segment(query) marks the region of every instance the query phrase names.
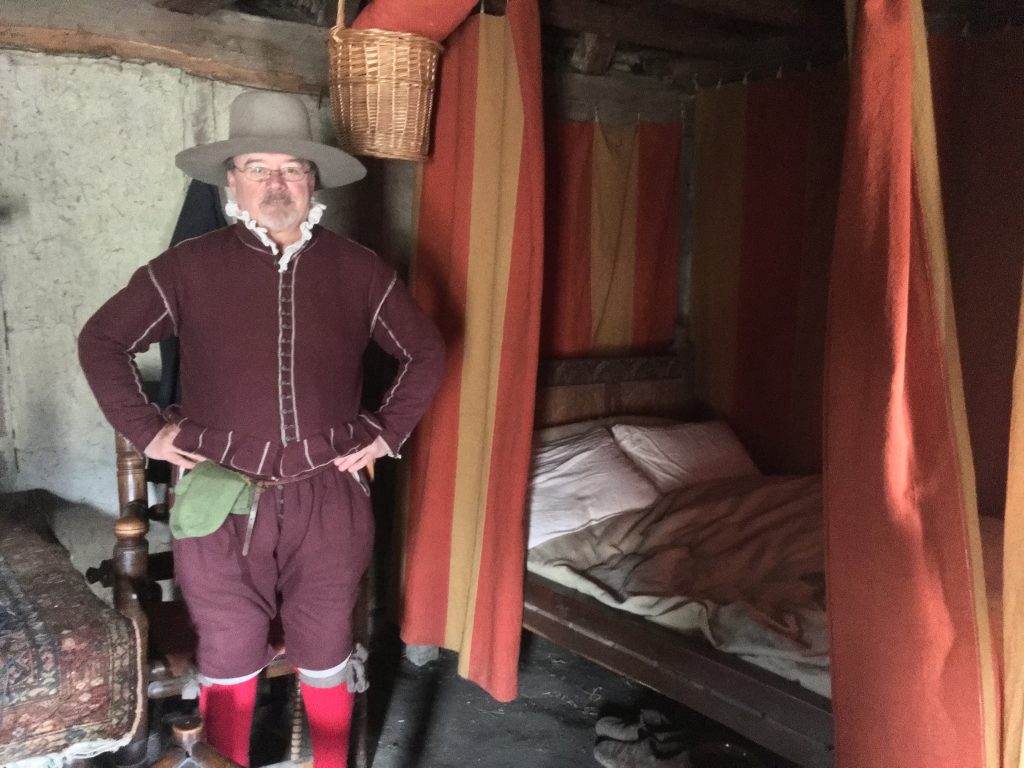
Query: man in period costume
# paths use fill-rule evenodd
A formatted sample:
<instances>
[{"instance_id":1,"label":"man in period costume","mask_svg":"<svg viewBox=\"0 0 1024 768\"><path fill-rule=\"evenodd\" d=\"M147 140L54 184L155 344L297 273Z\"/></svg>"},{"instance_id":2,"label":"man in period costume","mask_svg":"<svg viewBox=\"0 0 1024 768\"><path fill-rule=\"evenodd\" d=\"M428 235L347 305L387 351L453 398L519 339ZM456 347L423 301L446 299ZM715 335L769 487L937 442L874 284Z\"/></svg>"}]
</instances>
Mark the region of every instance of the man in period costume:
<instances>
[{"instance_id":1,"label":"man in period costume","mask_svg":"<svg viewBox=\"0 0 1024 768\"><path fill-rule=\"evenodd\" d=\"M374 534L365 471L378 456L396 456L436 390L444 367L442 338L387 264L366 248L318 226L323 206L311 200L315 186L336 187L361 179L365 168L346 152L312 141L307 110L297 96L247 91L231 104L229 139L181 151L175 162L194 179L228 187L231 199L225 211L237 223L174 246L136 272L127 285L97 311L80 333L79 352L85 374L109 422L149 457L191 470L181 481L171 520L177 577L199 636L200 705L211 744L245 766L258 674L277 652L268 643L268 626L277 617L283 626L287 656L299 671L317 768L345 765L356 662L352 655L351 617L360 579L369 561ZM173 335L180 339L181 404L162 412L144 398L133 356L155 342ZM398 361L398 371L377 412L361 412L362 356L371 339Z\"/></svg>"}]
</instances>

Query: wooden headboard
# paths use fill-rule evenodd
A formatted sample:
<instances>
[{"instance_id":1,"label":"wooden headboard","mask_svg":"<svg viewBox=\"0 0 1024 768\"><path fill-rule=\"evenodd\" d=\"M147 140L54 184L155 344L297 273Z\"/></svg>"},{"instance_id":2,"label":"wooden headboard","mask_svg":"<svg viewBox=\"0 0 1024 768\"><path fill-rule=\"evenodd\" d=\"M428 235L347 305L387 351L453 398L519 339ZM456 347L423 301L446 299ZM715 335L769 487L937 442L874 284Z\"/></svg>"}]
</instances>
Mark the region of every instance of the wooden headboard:
<instances>
[{"instance_id":1,"label":"wooden headboard","mask_svg":"<svg viewBox=\"0 0 1024 768\"><path fill-rule=\"evenodd\" d=\"M685 359L674 355L649 357L597 358L582 358L542 361L539 368L535 428L558 425L599 417L623 415L649 415L688 418L696 411L690 367Z\"/></svg>"}]
</instances>

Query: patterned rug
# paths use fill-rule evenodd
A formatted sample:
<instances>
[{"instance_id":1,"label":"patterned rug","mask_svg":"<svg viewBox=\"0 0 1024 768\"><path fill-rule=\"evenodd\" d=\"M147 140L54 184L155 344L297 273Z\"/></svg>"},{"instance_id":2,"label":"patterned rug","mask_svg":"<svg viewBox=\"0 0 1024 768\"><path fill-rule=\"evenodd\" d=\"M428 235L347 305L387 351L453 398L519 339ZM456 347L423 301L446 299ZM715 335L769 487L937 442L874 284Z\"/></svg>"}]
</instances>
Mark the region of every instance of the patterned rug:
<instances>
[{"instance_id":1,"label":"patterned rug","mask_svg":"<svg viewBox=\"0 0 1024 768\"><path fill-rule=\"evenodd\" d=\"M72 567L67 553L49 534L39 494L29 492L0 496L0 765L29 758L47 756L90 756L114 748L133 730L140 710L138 641L132 624L92 594L81 575Z\"/></svg>"}]
</instances>

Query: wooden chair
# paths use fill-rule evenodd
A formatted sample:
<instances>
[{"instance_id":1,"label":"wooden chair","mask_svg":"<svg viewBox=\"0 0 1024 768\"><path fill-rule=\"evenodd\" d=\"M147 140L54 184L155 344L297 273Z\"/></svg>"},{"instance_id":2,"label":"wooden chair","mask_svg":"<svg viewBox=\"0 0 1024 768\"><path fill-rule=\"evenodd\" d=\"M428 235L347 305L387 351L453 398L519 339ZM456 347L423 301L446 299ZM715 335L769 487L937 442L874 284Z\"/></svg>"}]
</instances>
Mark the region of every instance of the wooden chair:
<instances>
[{"instance_id":1,"label":"wooden chair","mask_svg":"<svg viewBox=\"0 0 1024 768\"><path fill-rule=\"evenodd\" d=\"M148 505L146 460L118 433L115 442L120 516L114 526L116 541L112 559L87 572L87 580L113 587L115 607L138 625L148 664L143 666L149 700L180 696L193 679L196 638L183 601L164 601L157 581L173 578L173 558L170 552L150 554L146 535L150 520L167 521L173 500L173 482L169 488L167 503ZM211 768L222 768L224 763L234 765L205 745L197 749L193 745L202 741L196 733L187 732L177 752L168 753ZM367 767L368 721L364 696L359 696L353 725L354 765L359 768ZM118 753L118 765L139 765L145 760L149 723L144 716L130 744ZM368 604L365 583L355 610L354 633L358 643L368 644ZM294 674L294 669L284 658L273 661L262 673L269 678ZM291 759L297 761L303 724L300 716L293 717ZM166 756L160 760L161 768L173 768L177 763L166 763ZM295 705L299 706L300 699L296 677Z\"/></svg>"}]
</instances>

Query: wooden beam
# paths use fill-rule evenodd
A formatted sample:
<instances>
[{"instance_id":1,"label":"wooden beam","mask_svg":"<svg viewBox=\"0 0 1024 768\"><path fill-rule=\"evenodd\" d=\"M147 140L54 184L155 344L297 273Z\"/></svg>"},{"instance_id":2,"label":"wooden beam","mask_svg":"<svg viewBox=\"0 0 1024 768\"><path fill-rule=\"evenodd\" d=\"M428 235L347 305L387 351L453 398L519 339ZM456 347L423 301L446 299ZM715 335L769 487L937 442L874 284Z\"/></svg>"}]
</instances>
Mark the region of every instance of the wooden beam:
<instances>
[{"instance_id":1,"label":"wooden beam","mask_svg":"<svg viewBox=\"0 0 1024 768\"><path fill-rule=\"evenodd\" d=\"M212 12L226 7L231 4L234 0L152 0L152 4L157 7L176 12L199 15L206 15Z\"/></svg>"},{"instance_id":2,"label":"wooden beam","mask_svg":"<svg viewBox=\"0 0 1024 768\"><path fill-rule=\"evenodd\" d=\"M65 0L0 0L0 46L59 54L110 57L171 65L197 76L243 85L299 93L321 93L327 84L326 29L317 26L262 18L228 11L218 11L208 16L186 16L132 0L80 0L70 3Z\"/></svg>"},{"instance_id":3,"label":"wooden beam","mask_svg":"<svg viewBox=\"0 0 1024 768\"><path fill-rule=\"evenodd\" d=\"M1018 25L1024 22L1024 5L1018 0L925 0L924 8L930 31L934 28L945 31L961 28L966 24L977 31L997 29L1008 24Z\"/></svg>"},{"instance_id":4,"label":"wooden beam","mask_svg":"<svg viewBox=\"0 0 1024 768\"><path fill-rule=\"evenodd\" d=\"M573 73L548 74L545 80L545 90L548 100L548 107L552 112L570 120L585 121L597 118L605 125L628 125L638 121L663 123L680 121L687 96L683 90L651 79L627 75L591 76Z\"/></svg>"},{"instance_id":5,"label":"wooden beam","mask_svg":"<svg viewBox=\"0 0 1024 768\"><path fill-rule=\"evenodd\" d=\"M969 0L924 0L923 5L925 13L938 14L966 14L971 10L972 4Z\"/></svg>"},{"instance_id":6,"label":"wooden beam","mask_svg":"<svg viewBox=\"0 0 1024 768\"><path fill-rule=\"evenodd\" d=\"M787 29L812 27L818 23L819 17L815 4L809 0L664 0L669 4L695 12L708 14L744 22L749 22Z\"/></svg>"},{"instance_id":7,"label":"wooden beam","mask_svg":"<svg viewBox=\"0 0 1024 768\"><path fill-rule=\"evenodd\" d=\"M720 31L701 25L683 25L649 6L635 7L608 4L591 0L541 0L541 21L548 25L580 33L587 32L614 37L621 43L627 43L676 52L690 57L739 64L753 63L780 59L793 55L795 47L803 53L805 49L802 43L781 35L770 37L743 35Z\"/></svg>"},{"instance_id":8,"label":"wooden beam","mask_svg":"<svg viewBox=\"0 0 1024 768\"><path fill-rule=\"evenodd\" d=\"M328 26L333 25L336 14L336 4L327 0L236 0L235 5L237 10L271 18L321 26Z\"/></svg>"}]
</instances>

